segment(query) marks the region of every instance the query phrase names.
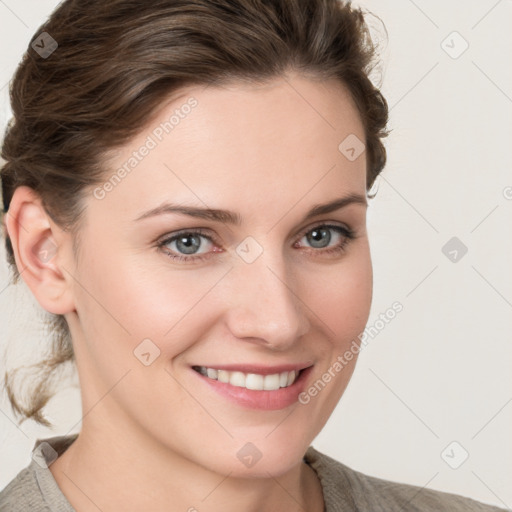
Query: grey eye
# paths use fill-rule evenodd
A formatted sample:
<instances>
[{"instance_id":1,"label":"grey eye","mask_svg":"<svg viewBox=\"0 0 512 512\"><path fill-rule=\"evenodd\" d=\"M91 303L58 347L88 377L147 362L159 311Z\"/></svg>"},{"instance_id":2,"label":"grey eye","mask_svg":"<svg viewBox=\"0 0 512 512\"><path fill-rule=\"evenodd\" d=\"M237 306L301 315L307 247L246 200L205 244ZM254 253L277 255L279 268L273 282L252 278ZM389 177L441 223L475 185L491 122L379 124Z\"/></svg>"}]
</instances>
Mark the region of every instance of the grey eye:
<instances>
[{"instance_id":1,"label":"grey eye","mask_svg":"<svg viewBox=\"0 0 512 512\"><path fill-rule=\"evenodd\" d=\"M308 243L310 243L312 247L317 248L323 248L329 245L332 237L331 232L331 228L322 227L320 228L315 228L309 232L306 236Z\"/></svg>"},{"instance_id":2,"label":"grey eye","mask_svg":"<svg viewBox=\"0 0 512 512\"><path fill-rule=\"evenodd\" d=\"M195 233L182 233L170 239L167 243L168 247L172 250L179 253L186 255L193 255L198 253L202 245L204 246L203 240L209 241L206 236ZM175 247L171 247L173 243Z\"/></svg>"}]
</instances>

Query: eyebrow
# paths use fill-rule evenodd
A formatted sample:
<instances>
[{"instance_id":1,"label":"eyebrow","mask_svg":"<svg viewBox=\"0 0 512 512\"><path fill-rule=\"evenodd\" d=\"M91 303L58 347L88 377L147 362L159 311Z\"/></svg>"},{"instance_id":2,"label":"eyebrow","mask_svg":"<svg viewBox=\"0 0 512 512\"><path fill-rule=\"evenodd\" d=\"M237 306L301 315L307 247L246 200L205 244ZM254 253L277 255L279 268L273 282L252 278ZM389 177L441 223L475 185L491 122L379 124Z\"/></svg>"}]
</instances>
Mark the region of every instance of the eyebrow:
<instances>
[{"instance_id":1,"label":"eyebrow","mask_svg":"<svg viewBox=\"0 0 512 512\"><path fill-rule=\"evenodd\" d=\"M240 226L242 222L242 217L238 213L227 210L206 208L195 207L170 203L166 203L147 211L134 220L139 221L151 217L164 214L180 214L202 219L230 224ZM367 207L368 205L366 198L358 194L348 194L350 195L335 199L327 203L315 205L308 211L303 220L307 220L313 217L329 213L345 207L351 204L360 204Z\"/></svg>"}]
</instances>

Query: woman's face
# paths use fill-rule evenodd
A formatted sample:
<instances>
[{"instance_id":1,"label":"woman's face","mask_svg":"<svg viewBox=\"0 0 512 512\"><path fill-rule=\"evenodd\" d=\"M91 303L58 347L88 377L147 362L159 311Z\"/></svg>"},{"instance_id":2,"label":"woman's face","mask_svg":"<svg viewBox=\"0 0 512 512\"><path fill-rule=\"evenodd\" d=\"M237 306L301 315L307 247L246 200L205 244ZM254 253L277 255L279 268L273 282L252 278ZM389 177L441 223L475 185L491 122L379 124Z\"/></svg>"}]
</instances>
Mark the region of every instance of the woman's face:
<instances>
[{"instance_id":1,"label":"woman's face","mask_svg":"<svg viewBox=\"0 0 512 512\"><path fill-rule=\"evenodd\" d=\"M105 183L90 192L81 239L81 251L72 271L75 312L66 315L72 331L82 391L84 417L81 431L109 432L112 438L179 457L222 474L264 476L281 474L299 463L306 449L324 425L341 396L353 372L357 351L354 347L367 322L372 296L372 269L366 229L366 169L363 127L351 98L338 81L314 81L294 75L258 86L235 84L228 87L189 87L161 109L144 130L111 158ZM320 211L319 206L349 198L341 207ZM171 206L195 211L194 215L169 210Z\"/></svg>"}]
</instances>

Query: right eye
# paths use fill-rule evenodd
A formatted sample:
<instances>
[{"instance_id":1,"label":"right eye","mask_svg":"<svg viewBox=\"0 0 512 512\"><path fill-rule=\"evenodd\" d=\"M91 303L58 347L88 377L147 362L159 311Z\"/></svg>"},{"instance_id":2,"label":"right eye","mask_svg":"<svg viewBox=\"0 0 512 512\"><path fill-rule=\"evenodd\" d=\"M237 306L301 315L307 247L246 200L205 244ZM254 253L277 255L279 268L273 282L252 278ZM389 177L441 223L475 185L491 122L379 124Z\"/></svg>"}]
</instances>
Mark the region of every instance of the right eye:
<instances>
[{"instance_id":1,"label":"right eye","mask_svg":"<svg viewBox=\"0 0 512 512\"><path fill-rule=\"evenodd\" d=\"M200 230L187 230L166 237L158 243L158 247L162 249L167 256L176 261L184 262L201 261L206 259L211 252L221 252L219 251L208 251L208 244L215 247L214 242L210 236L206 235L204 231ZM199 251L206 246L205 252L197 252ZM205 244L204 240L208 241Z\"/></svg>"}]
</instances>

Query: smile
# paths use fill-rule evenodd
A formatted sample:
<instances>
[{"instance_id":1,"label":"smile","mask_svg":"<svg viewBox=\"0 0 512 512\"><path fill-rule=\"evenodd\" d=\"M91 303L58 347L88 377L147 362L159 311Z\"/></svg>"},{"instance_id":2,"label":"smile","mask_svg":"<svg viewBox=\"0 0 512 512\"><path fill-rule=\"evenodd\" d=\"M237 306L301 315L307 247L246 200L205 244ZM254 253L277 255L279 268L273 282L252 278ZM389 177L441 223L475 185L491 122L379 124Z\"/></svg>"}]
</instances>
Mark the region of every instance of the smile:
<instances>
[{"instance_id":1,"label":"smile","mask_svg":"<svg viewBox=\"0 0 512 512\"><path fill-rule=\"evenodd\" d=\"M291 370L273 374L265 375L254 373L246 373L239 371L229 371L212 368L208 368L203 366L194 366L193 369L207 378L234 386L257 391L273 391L293 385L300 373L300 371Z\"/></svg>"}]
</instances>

